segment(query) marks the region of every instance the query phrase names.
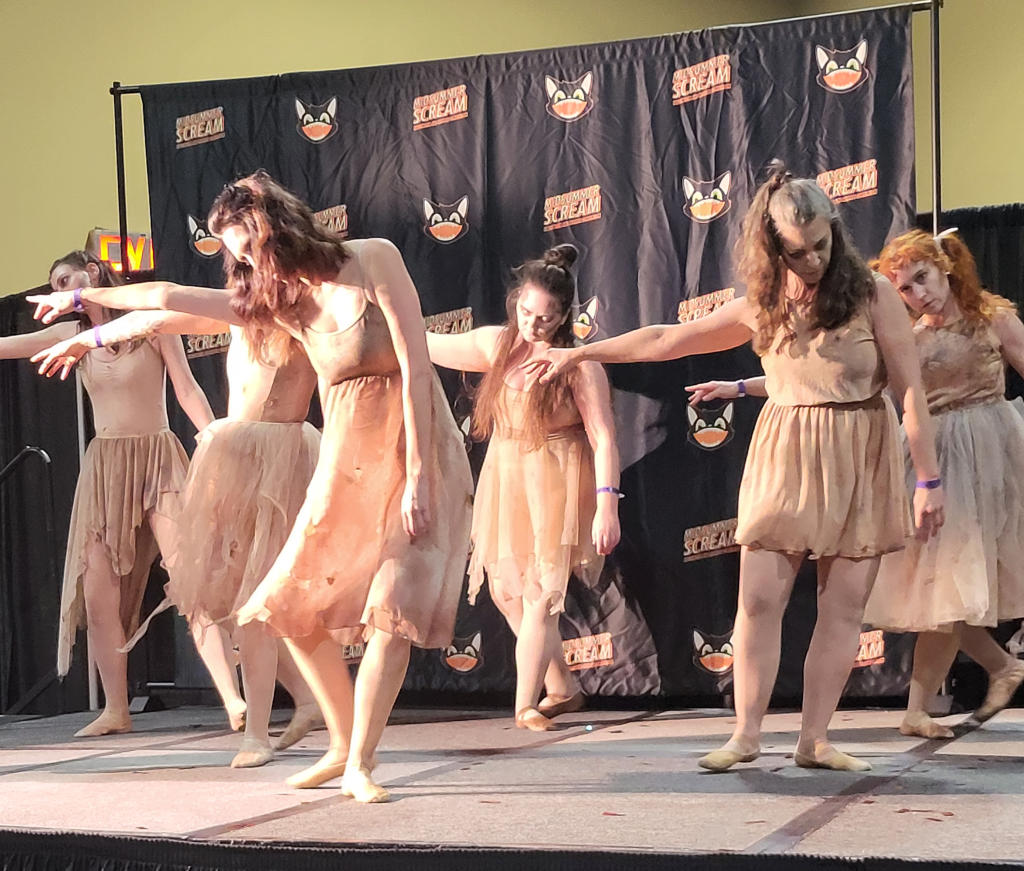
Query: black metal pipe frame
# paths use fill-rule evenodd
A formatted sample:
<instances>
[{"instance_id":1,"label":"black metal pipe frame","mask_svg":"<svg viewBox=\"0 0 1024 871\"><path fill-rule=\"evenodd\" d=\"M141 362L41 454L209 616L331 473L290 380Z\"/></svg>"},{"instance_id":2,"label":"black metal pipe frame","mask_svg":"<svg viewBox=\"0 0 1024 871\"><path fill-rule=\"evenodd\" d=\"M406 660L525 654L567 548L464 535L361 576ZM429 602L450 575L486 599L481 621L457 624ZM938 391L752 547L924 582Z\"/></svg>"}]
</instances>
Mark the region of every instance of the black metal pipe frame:
<instances>
[{"instance_id":1,"label":"black metal pipe frame","mask_svg":"<svg viewBox=\"0 0 1024 871\"><path fill-rule=\"evenodd\" d=\"M931 17L931 62L932 168L933 232L937 235L941 221L941 155L940 132L939 33L939 11L945 0L916 0L912 2L850 11L846 13L826 13L762 23L781 23L807 20L857 12L909 8L913 13L928 12ZM122 86L120 82L114 82L110 90L114 100L115 146L116 150L119 217L120 225L122 272L126 279L130 277L130 266L127 255L127 209L124 170L124 146L121 96L129 94L141 94L141 86ZM726 25L715 29L743 25Z\"/></svg>"}]
</instances>

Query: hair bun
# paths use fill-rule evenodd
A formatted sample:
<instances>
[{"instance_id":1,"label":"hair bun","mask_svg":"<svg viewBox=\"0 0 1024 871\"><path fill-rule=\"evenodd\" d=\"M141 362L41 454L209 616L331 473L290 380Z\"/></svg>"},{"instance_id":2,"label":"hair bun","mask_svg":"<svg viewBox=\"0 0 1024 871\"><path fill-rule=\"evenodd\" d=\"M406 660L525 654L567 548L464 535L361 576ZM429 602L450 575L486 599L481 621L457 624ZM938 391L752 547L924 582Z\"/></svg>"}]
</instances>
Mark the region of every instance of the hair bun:
<instances>
[{"instance_id":1,"label":"hair bun","mask_svg":"<svg viewBox=\"0 0 1024 871\"><path fill-rule=\"evenodd\" d=\"M545 251L543 257L543 261L547 264L557 266L568 270L574 263L578 256L578 249L572 244L567 243L555 246Z\"/></svg>"}]
</instances>

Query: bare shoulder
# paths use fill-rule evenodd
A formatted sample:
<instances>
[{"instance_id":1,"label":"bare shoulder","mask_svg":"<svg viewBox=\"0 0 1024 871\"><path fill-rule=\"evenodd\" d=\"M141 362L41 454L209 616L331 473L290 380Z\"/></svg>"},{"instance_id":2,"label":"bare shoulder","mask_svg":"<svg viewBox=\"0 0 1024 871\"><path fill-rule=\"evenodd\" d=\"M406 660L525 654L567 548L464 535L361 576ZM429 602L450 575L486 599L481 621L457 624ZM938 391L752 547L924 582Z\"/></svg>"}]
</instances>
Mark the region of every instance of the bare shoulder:
<instances>
[{"instance_id":1,"label":"bare shoulder","mask_svg":"<svg viewBox=\"0 0 1024 871\"><path fill-rule=\"evenodd\" d=\"M721 308L727 311L737 321L743 324L753 330L757 330L757 322L758 306L745 294L743 294L724 304Z\"/></svg>"},{"instance_id":2,"label":"bare shoulder","mask_svg":"<svg viewBox=\"0 0 1024 871\"><path fill-rule=\"evenodd\" d=\"M401 253L395 244L388 239L377 237L345 243L350 252L360 261L373 266L393 264L403 262Z\"/></svg>"},{"instance_id":3,"label":"bare shoulder","mask_svg":"<svg viewBox=\"0 0 1024 871\"><path fill-rule=\"evenodd\" d=\"M1005 342L1007 338L1019 336L1024 327L1018 313L1014 308L1002 307L995 311L991 320L991 327L998 337Z\"/></svg>"}]
</instances>

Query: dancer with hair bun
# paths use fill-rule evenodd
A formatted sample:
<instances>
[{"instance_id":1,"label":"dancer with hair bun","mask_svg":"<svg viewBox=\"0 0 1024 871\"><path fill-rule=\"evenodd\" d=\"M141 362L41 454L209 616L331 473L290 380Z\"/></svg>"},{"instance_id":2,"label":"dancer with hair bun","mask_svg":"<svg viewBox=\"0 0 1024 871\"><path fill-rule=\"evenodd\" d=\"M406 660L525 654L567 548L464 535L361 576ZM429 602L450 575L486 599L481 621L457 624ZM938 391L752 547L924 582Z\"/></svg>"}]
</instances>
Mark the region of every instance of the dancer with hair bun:
<instances>
[{"instance_id":1,"label":"dancer with hair bun","mask_svg":"<svg viewBox=\"0 0 1024 871\"><path fill-rule=\"evenodd\" d=\"M473 604L486 576L490 595L516 635L515 723L521 728L542 731L552 729L551 717L581 709L584 698L564 659L559 624L570 572L591 580L600 573L604 557L619 543L619 464L607 377L599 363L587 363L543 385L521 368L547 349L572 347L571 309L576 293L571 267L578 253L572 245L560 245L518 267L506 297L507 322L502 326L479 328L464 334L426 334L432 362L451 369L485 373L475 401L473 435L490 440L475 496L472 533L474 549L470 567L470 600ZM539 702L542 685L548 694Z\"/></svg>"},{"instance_id":2,"label":"dancer with hair bun","mask_svg":"<svg viewBox=\"0 0 1024 871\"><path fill-rule=\"evenodd\" d=\"M540 380L554 378L582 361L635 362L666 360L734 348L752 339L766 373L769 398L757 421L741 484L736 541L741 544L739 603L733 639L737 724L731 740L699 761L702 767L718 772L759 757L761 728L778 672L782 619L800 563L809 555L818 566L818 616L805 662L803 717L794 761L802 767L862 771L871 765L836 749L826 732L855 659L865 606L883 554L901 549L911 530L896 414L883 392L887 380L903 402L905 428L918 480L914 498L914 518L919 537L927 540L942 524L943 494L913 337L899 297L887 278L874 277L853 247L835 206L813 180L794 178L776 161L770 179L759 188L746 215L738 248L738 274L748 293L699 320L683 324L649 327L574 349L553 349L536 356L531 368L546 370Z\"/></svg>"}]
</instances>

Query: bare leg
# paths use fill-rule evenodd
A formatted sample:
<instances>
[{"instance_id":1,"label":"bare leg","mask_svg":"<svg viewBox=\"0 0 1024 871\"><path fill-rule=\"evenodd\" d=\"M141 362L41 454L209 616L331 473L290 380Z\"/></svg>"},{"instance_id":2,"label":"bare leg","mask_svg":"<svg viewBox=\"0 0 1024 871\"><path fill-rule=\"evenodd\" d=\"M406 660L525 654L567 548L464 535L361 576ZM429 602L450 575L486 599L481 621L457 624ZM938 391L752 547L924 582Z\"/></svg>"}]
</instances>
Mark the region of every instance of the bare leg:
<instances>
[{"instance_id":1,"label":"bare leg","mask_svg":"<svg viewBox=\"0 0 1024 871\"><path fill-rule=\"evenodd\" d=\"M352 735L353 707L353 689L348 667L340 648L322 627L318 627L310 636L284 640L300 673L312 692L323 714L330 737L328 752L313 766L288 778L287 783L295 788L309 788L318 786L344 773Z\"/></svg>"},{"instance_id":2,"label":"bare leg","mask_svg":"<svg viewBox=\"0 0 1024 871\"><path fill-rule=\"evenodd\" d=\"M985 627L965 626L962 635L962 649L989 673L989 688L983 703L974 714L974 718L980 722L985 722L1009 704L1018 688L1024 680L1024 664L1011 655L995 641Z\"/></svg>"},{"instance_id":3,"label":"bare leg","mask_svg":"<svg viewBox=\"0 0 1024 871\"><path fill-rule=\"evenodd\" d=\"M278 638L278 669L277 678L291 696L294 704L294 713L291 720L277 742L276 749L283 750L293 745L303 738L319 722L324 723L319 708L313 695L298 669L284 641Z\"/></svg>"},{"instance_id":4,"label":"bare leg","mask_svg":"<svg viewBox=\"0 0 1024 871\"><path fill-rule=\"evenodd\" d=\"M804 677L804 697L801 732L795 756L798 765L854 771L870 770L870 765L838 751L828 741L827 730L853 666L858 648L864 609L878 570L880 558L854 559L833 557L820 559L818 569L818 613L814 631L805 662Z\"/></svg>"},{"instance_id":5,"label":"bare leg","mask_svg":"<svg viewBox=\"0 0 1024 871\"><path fill-rule=\"evenodd\" d=\"M75 734L77 738L129 732L132 728L128 705L127 678L127 655L117 652L126 642L120 615L121 579L116 575L101 543L95 540L89 544L86 551L86 567L83 579L83 591L86 607L88 642L96 662L105 697L105 708L98 718Z\"/></svg>"},{"instance_id":6,"label":"bare leg","mask_svg":"<svg viewBox=\"0 0 1024 871\"><path fill-rule=\"evenodd\" d=\"M232 768L246 768L262 766L271 760L274 754L268 732L277 672L277 640L267 633L263 624L258 622L251 622L239 628L242 672L247 698L247 712L245 726L245 734L240 750L231 763Z\"/></svg>"},{"instance_id":7,"label":"bare leg","mask_svg":"<svg viewBox=\"0 0 1024 871\"><path fill-rule=\"evenodd\" d=\"M907 713L899 729L903 735L913 735L930 739L947 739L955 737L951 729L934 721L927 712L928 703L938 691L954 660L961 643L962 623L957 623L947 632L920 632L916 641Z\"/></svg>"},{"instance_id":8,"label":"bare leg","mask_svg":"<svg viewBox=\"0 0 1024 871\"><path fill-rule=\"evenodd\" d=\"M777 676L781 652L781 623L803 556L763 550L751 550L745 547L741 551L739 599L733 637L735 656L733 678L737 718L737 724L732 737L723 747L703 757L699 762L702 767L716 771L725 770L738 762L755 760L760 752L761 723L768 707Z\"/></svg>"},{"instance_id":9,"label":"bare leg","mask_svg":"<svg viewBox=\"0 0 1024 871\"><path fill-rule=\"evenodd\" d=\"M551 668L555 657L561 654L561 640L558 629L558 614L551 614L550 597L544 596L537 600L524 599L522 603L522 619L516 645L517 682L515 702L516 726L537 731L545 731L551 728L550 721L536 710L545 671Z\"/></svg>"},{"instance_id":10,"label":"bare leg","mask_svg":"<svg viewBox=\"0 0 1024 871\"><path fill-rule=\"evenodd\" d=\"M375 766L375 752L406 674L410 656L410 641L376 629L369 639L356 678L350 750L342 783L342 791L359 801L375 803L389 801L388 792L373 781L369 774Z\"/></svg>"},{"instance_id":11,"label":"bare leg","mask_svg":"<svg viewBox=\"0 0 1024 871\"><path fill-rule=\"evenodd\" d=\"M228 714L232 730L241 731L245 725L246 704L240 695L237 670L234 664L231 638L227 631L219 625L208 623L203 617L196 617L190 627L196 647L213 680L216 689Z\"/></svg>"}]
</instances>

